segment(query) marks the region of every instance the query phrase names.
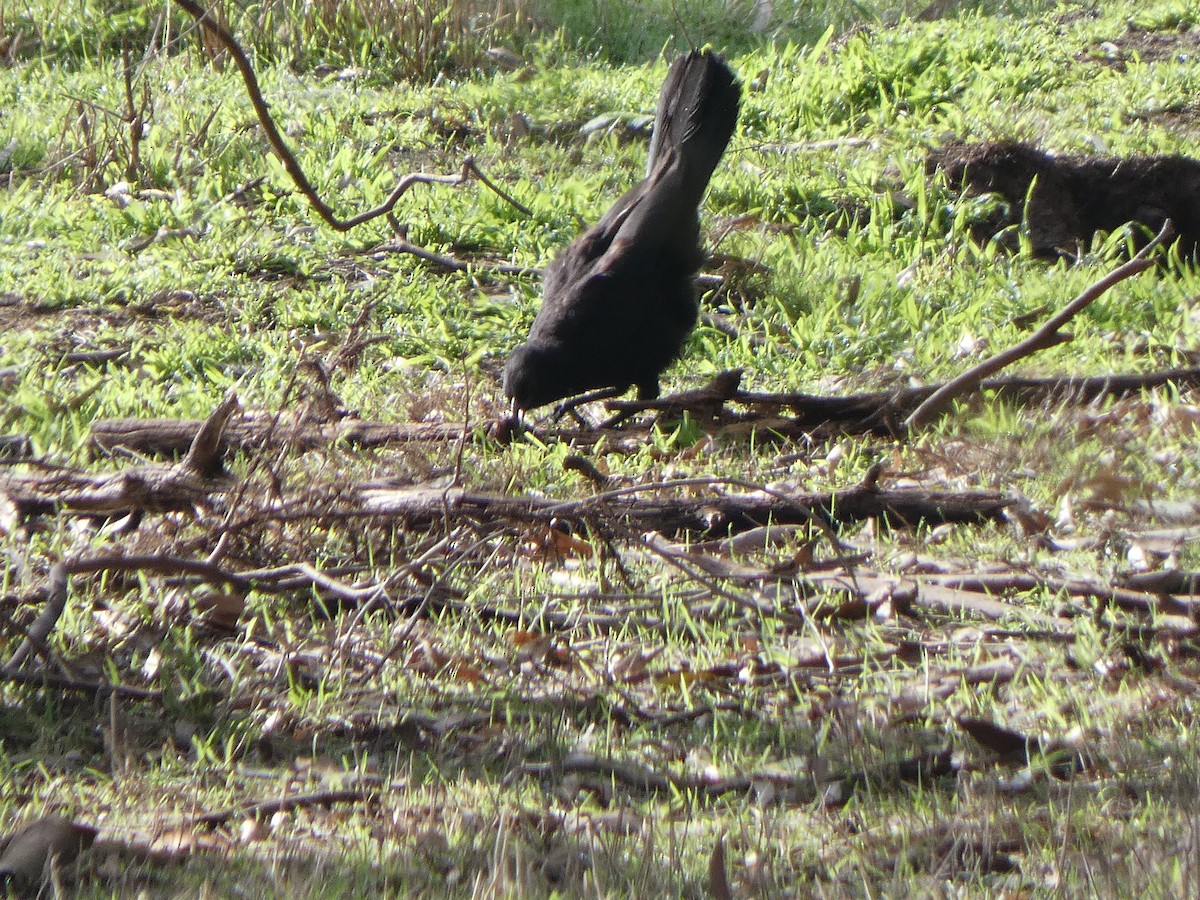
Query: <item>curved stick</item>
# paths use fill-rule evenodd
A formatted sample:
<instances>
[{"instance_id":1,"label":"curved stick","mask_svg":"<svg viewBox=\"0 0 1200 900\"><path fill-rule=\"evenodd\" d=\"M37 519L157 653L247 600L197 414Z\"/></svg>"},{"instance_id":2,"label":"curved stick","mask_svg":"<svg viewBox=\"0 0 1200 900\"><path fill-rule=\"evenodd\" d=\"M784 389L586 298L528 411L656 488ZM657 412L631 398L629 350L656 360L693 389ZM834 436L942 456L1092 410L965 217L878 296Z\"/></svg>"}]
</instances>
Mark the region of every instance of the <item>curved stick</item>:
<instances>
[{"instance_id":1,"label":"curved stick","mask_svg":"<svg viewBox=\"0 0 1200 900\"><path fill-rule=\"evenodd\" d=\"M482 173L471 156L466 156L460 173L447 175L412 173L403 177L382 205L342 220L316 191L282 136L271 115L249 58L232 34L206 9L194 0L175 0L178 6L190 15L230 53L242 77L261 126L270 144L296 186L323 220L338 232L345 232L367 221L385 215L391 211L404 193L417 183L461 185L473 175L503 199L526 215L532 215L531 210L506 193Z\"/></svg>"},{"instance_id":2,"label":"curved stick","mask_svg":"<svg viewBox=\"0 0 1200 900\"><path fill-rule=\"evenodd\" d=\"M1157 235L1130 260L1091 285L1029 337L1015 345L987 359L946 383L921 403L904 422L904 430L910 434L927 425L936 418L956 399L977 389L981 382L992 374L1033 353L1072 340L1072 335L1059 331L1068 321L1118 283L1142 272L1154 265L1147 257L1154 249L1176 233L1173 224L1168 218Z\"/></svg>"}]
</instances>

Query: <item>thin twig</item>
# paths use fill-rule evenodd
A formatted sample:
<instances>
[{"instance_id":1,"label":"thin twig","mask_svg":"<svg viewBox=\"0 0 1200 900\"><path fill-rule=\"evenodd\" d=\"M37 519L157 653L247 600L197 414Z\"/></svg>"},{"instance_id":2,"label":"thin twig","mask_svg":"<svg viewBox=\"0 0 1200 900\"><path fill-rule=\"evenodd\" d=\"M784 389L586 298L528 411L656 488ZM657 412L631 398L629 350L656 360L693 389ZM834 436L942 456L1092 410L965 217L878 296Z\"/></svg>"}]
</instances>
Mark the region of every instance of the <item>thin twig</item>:
<instances>
[{"instance_id":1,"label":"thin twig","mask_svg":"<svg viewBox=\"0 0 1200 900\"><path fill-rule=\"evenodd\" d=\"M104 696L111 693L129 699L153 701L161 700L162 692L158 690L136 688L108 682L86 680L53 675L40 671L14 670L0 669L0 682L20 684L29 686L51 688L59 692L70 691Z\"/></svg>"},{"instance_id":2,"label":"thin twig","mask_svg":"<svg viewBox=\"0 0 1200 900\"><path fill-rule=\"evenodd\" d=\"M904 422L904 430L910 434L919 430L941 415L954 400L977 389L984 379L1017 361L1039 351L1071 340L1072 336L1060 330L1068 321L1118 283L1142 272L1154 265L1148 258L1152 251L1175 234L1172 222L1168 219L1153 240L1144 247L1131 259L1090 286L1028 338L976 365L944 385L924 401Z\"/></svg>"},{"instance_id":3,"label":"thin twig","mask_svg":"<svg viewBox=\"0 0 1200 900\"><path fill-rule=\"evenodd\" d=\"M27 631L25 640L18 648L3 668L6 673L15 672L35 650L43 652L47 639L65 610L68 597L69 577L66 568L60 562L51 567L45 607Z\"/></svg>"},{"instance_id":4,"label":"thin twig","mask_svg":"<svg viewBox=\"0 0 1200 900\"><path fill-rule=\"evenodd\" d=\"M755 427L759 435L801 440L819 427L857 434L878 425L886 409L896 419L904 418L940 387L936 385L842 396L824 396L795 393L736 392L727 402L748 408L715 427L717 434L724 428L736 435L748 427ZM349 419L326 423L296 420L285 429L276 428L258 409L230 420L224 433L229 449L250 453L253 460L282 433L300 451L318 450L333 444L371 448L396 444L441 443L460 439L462 423L386 423ZM1140 373L1093 376L1003 377L983 380L978 389L1025 405L1052 402L1084 404L1102 397L1118 397L1169 385L1180 389L1200 387L1200 366ZM186 452L201 424L198 420L148 419L99 419L92 424L90 442L103 450L127 449L143 455L174 455ZM610 453L622 450L640 452L653 425L647 422L615 431L596 429L539 429L533 433L543 442L558 441L578 448L605 442ZM695 392L684 392L651 402L621 401L621 408L636 411L669 408L674 415L687 411L686 401ZM712 398L698 402L694 409L712 413ZM789 410L794 418L781 419L781 410ZM5 460L0 436L0 465Z\"/></svg>"},{"instance_id":5,"label":"thin twig","mask_svg":"<svg viewBox=\"0 0 1200 900\"><path fill-rule=\"evenodd\" d=\"M279 812L286 812L295 809L316 806L329 806L336 803L349 803L366 801L378 790L379 785L371 784L348 789L330 790L307 794L283 797L272 800L244 804L219 811L194 817L186 821L188 827L213 827L224 824L235 817L260 819L269 817Z\"/></svg>"},{"instance_id":6,"label":"thin twig","mask_svg":"<svg viewBox=\"0 0 1200 900\"><path fill-rule=\"evenodd\" d=\"M476 263L461 260L455 257L437 253L403 239L398 239L389 243L369 248L365 252L373 254L390 252L411 255L447 271L458 272L465 272L480 268ZM490 274L518 277L539 277L542 271L536 268L496 263L488 263L485 268Z\"/></svg>"},{"instance_id":7,"label":"thin twig","mask_svg":"<svg viewBox=\"0 0 1200 900\"><path fill-rule=\"evenodd\" d=\"M271 115L252 65L247 55L233 35L206 9L194 0L176 0L178 6L194 18L229 52L238 68L261 126L272 148L280 159L293 182L321 218L331 227L340 232L346 232L363 223L388 214L404 194L415 184L444 184L457 186L467 182L472 175L525 215L532 215L531 210L500 189L482 173L472 157L465 157L460 173L446 175L411 173L403 177L383 204L343 220L321 197L308 179L297 159L283 138Z\"/></svg>"}]
</instances>

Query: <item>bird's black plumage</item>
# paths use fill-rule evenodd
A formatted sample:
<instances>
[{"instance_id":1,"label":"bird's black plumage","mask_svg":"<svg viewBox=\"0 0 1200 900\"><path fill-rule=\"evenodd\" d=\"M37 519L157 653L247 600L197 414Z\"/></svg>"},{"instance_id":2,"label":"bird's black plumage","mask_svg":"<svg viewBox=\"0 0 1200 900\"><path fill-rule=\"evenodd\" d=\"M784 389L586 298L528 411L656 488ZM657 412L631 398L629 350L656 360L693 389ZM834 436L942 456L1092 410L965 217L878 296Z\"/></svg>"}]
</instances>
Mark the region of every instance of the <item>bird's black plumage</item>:
<instances>
[{"instance_id":1,"label":"bird's black plumage","mask_svg":"<svg viewBox=\"0 0 1200 900\"><path fill-rule=\"evenodd\" d=\"M699 316L695 277L705 256L700 246L698 210L702 196L736 126L740 96L738 81L723 60L709 52L694 51L673 62L661 93L650 147L647 177L617 201L598 223L574 241L546 268L542 302L527 341L512 352L504 371L504 391L518 408L529 409L594 389L637 387L642 398L657 396L659 375L680 351Z\"/></svg>"}]
</instances>

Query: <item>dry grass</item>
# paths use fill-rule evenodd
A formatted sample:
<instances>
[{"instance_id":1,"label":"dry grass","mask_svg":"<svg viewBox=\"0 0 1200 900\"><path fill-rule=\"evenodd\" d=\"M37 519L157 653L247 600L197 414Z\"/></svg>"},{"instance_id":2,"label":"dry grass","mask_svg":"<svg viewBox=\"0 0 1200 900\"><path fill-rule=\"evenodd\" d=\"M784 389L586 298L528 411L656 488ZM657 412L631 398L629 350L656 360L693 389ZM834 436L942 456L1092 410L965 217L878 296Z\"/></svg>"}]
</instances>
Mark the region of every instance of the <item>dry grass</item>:
<instances>
[{"instance_id":1,"label":"dry grass","mask_svg":"<svg viewBox=\"0 0 1200 900\"><path fill-rule=\"evenodd\" d=\"M295 53L302 55L301 48L326 46L337 50L350 43L363 47L377 60L387 60L396 77L419 82L432 81L440 72L469 70L484 58L496 33L515 34L530 26L530 0L449 0L443 4L419 0L316 0L299 5L292 0L269 0L260 7L252 33L268 32L272 27L284 46L292 46Z\"/></svg>"}]
</instances>

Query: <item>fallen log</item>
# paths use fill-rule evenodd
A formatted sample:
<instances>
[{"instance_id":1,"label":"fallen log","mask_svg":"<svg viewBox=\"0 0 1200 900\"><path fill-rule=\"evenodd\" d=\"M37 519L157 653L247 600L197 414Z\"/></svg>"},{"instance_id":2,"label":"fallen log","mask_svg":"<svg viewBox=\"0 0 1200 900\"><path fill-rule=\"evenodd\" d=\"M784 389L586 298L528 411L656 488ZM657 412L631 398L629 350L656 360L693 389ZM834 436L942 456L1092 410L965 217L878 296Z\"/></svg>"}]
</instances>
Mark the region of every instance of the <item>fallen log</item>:
<instances>
[{"instance_id":1,"label":"fallen log","mask_svg":"<svg viewBox=\"0 0 1200 900\"><path fill-rule=\"evenodd\" d=\"M671 534L685 531L720 536L770 524L846 524L874 518L896 528L953 523L979 524L1000 520L1011 500L997 492L978 491L887 490L865 485L824 493L738 492L679 497L633 495L696 485L668 482L565 501L542 497L419 485L399 488L369 484L345 486L332 504L327 496L296 495L269 512L250 511L249 515L291 520L352 518L395 519L417 528L448 522L503 521L545 525L562 522L609 527L620 525ZM114 474L93 474L70 470L31 474L0 472L0 498L5 498L19 516L58 514L96 516L182 511L207 503L230 488L227 479L202 476L181 463L176 465L149 465Z\"/></svg>"},{"instance_id":2,"label":"fallen log","mask_svg":"<svg viewBox=\"0 0 1200 900\"><path fill-rule=\"evenodd\" d=\"M618 524L665 533L692 532L718 536L771 524L849 523L878 518L889 526L902 528L949 523L979 524L1000 520L1011 501L999 493L983 491L952 492L917 489L880 489L863 485L828 493L784 494L777 492L724 493L695 497L650 497L599 495L566 502L532 495L515 496L453 488L414 487L406 488L369 487L358 490L358 501L346 504L337 513L325 505L320 509L323 516L364 516L399 519L412 526L425 526L447 520L504 520L549 525L554 521L613 526ZM304 508L303 502L292 506L284 515L293 515ZM666 483L652 487L660 491L673 485Z\"/></svg>"},{"instance_id":3,"label":"fallen log","mask_svg":"<svg viewBox=\"0 0 1200 900\"><path fill-rule=\"evenodd\" d=\"M239 406L236 397L230 393L204 422L198 423L187 446L185 457L175 464L147 463L114 473L89 473L65 467L39 467L32 472L0 471L0 504L7 515L19 518L61 512L77 515L111 517L190 510L231 486L222 462L226 446L222 431Z\"/></svg>"},{"instance_id":4,"label":"fallen log","mask_svg":"<svg viewBox=\"0 0 1200 900\"><path fill-rule=\"evenodd\" d=\"M720 399L724 402L745 407L746 411L736 416L725 412L720 420L726 431L738 426L755 425L760 432L772 432L785 438L800 437L818 428L849 433L899 434L898 425L945 385L932 385L842 396L824 396L799 393L770 393L735 391ZM1043 404L1087 404L1106 397L1117 398L1163 386L1200 387L1200 367L1187 367L1148 373L1098 376L1006 377L981 381L977 391L1026 405ZM631 414L643 411L663 412L674 415L691 413L701 422L711 419L714 396L710 392L690 391L651 400L610 401L605 405L611 410Z\"/></svg>"},{"instance_id":5,"label":"fallen log","mask_svg":"<svg viewBox=\"0 0 1200 900\"><path fill-rule=\"evenodd\" d=\"M365 448L415 442L441 442L459 439L463 434L463 425L410 423L390 424L347 420L331 423L298 423L278 421L278 417L258 415L231 419L224 433L225 444L232 450L250 450L291 443L299 451L319 450L338 443ZM126 419L97 420L91 428L91 440L94 447L107 453L122 449L145 455L172 456L187 450L202 424L200 420L178 419Z\"/></svg>"},{"instance_id":6,"label":"fallen log","mask_svg":"<svg viewBox=\"0 0 1200 900\"><path fill-rule=\"evenodd\" d=\"M783 439L799 439L821 429L833 432L889 434L942 386L936 385L842 396L696 389L649 401L609 401L608 408L622 413L655 412L678 417L688 412L720 434L731 436L750 431ZM348 420L327 423L296 422L260 412L231 418L222 437L227 447L238 452L290 444L300 451L319 450L338 444L366 449L409 443L440 443L461 440L464 434L485 433L490 422L468 427L460 423L388 423ZM1200 366L1141 374L1034 378L1014 377L990 379L981 383L980 391L1025 404L1086 404L1104 397L1120 397L1161 386L1200 387ZM121 449L150 456L175 456L186 451L203 423L198 419L101 419L93 423L90 437L93 447L107 454ZM544 429L535 432L540 439L586 446L604 440L612 446L643 444L653 426L651 422L618 428L574 429ZM744 408L731 413L728 404Z\"/></svg>"}]
</instances>

